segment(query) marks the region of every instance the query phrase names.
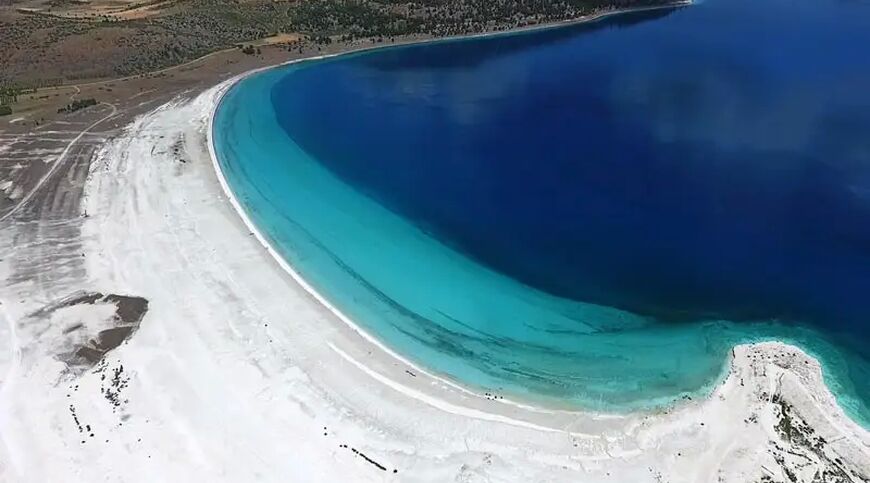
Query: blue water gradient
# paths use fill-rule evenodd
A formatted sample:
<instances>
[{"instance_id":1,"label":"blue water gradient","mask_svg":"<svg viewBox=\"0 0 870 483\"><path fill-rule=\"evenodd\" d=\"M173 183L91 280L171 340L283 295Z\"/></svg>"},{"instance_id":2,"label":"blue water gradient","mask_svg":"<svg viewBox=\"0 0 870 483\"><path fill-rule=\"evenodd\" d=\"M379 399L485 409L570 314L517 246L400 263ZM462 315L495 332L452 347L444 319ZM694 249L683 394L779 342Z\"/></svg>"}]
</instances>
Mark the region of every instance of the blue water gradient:
<instances>
[{"instance_id":1,"label":"blue water gradient","mask_svg":"<svg viewBox=\"0 0 870 483\"><path fill-rule=\"evenodd\" d=\"M687 8L627 14L588 24L536 32L387 49L287 66L251 76L230 90L219 108L213 132L218 158L233 191L276 248L324 295L378 338L424 366L470 385L552 405L620 411L654 406L707 392L720 377L731 347L740 342L774 339L796 343L822 360L827 381L845 409L865 426L870 419L870 120L870 3L826 0L713 0Z\"/></svg>"}]
</instances>

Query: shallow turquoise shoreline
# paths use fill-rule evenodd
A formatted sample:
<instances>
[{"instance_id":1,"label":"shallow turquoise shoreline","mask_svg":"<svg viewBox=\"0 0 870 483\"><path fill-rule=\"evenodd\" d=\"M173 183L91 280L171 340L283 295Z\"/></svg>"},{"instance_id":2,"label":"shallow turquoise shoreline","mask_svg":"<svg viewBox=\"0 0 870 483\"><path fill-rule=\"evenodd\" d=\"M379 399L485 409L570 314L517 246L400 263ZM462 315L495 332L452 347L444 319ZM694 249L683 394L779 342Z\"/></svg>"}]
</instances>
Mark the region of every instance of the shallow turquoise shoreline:
<instances>
[{"instance_id":1,"label":"shallow turquoise shoreline","mask_svg":"<svg viewBox=\"0 0 870 483\"><path fill-rule=\"evenodd\" d=\"M849 357L812 329L765 322L748 325L722 321L666 329L655 327L647 318L610 308L558 299L490 271L455 252L333 176L282 132L275 119L268 93L279 78L316 60L257 73L234 85L222 99L215 115L213 138L220 168L241 205L278 252L325 296L377 338L421 365L463 384L552 407L621 412L663 407L686 397L705 397L724 378L730 349L739 343L775 340L798 345L822 362L826 382L846 412L866 428L870 426L867 408L857 395L848 374ZM469 318L483 317L518 327L509 333L486 333L461 322ZM545 317L547 331L524 326L522 318ZM554 333L562 340L552 344ZM347 55L371 55L375 51Z\"/></svg>"}]
</instances>

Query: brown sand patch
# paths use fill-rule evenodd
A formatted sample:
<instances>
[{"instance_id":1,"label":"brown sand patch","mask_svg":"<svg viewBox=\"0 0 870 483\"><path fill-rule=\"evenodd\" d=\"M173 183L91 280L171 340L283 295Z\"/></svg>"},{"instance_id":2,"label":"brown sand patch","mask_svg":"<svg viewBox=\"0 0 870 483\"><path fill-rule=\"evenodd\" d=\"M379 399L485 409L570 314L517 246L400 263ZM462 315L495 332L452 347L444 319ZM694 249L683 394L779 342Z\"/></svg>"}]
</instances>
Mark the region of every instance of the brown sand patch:
<instances>
[{"instance_id":1,"label":"brown sand patch","mask_svg":"<svg viewBox=\"0 0 870 483\"><path fill-rule=\"evenodd\" d=\"M97 19L103 17L110 17L120 20L130 20L147 18L161 13L165 8L177 3L179 0L154 0L150 1L136 0L71 0L64 3L40 1L27 1L17 6L17 10L22 13L48 15L59 18L74 19Z\"/></svg>"},{"instance_id":2,"label":"brown sand patch","mask_svg":"<svg viewBox=\"0 0 870 483\"><path fill-rule=\"evenodd\" d=\"M167 1L161 1L133 8L107 13L110 15L120 19L126 20L141 19L153 16L161 13L168 7L176 3L175 0L169 0Z\"/></svg>"},{"instance_id":3,"label":"brown sand patch","mask_svg":"<svg viewBox=\"0 0 870 483\"><path fill-rule=\"evenodd\" d=\"M259 46L281 44L289 44L303 39L303 35L296 33L281 33L249 43L252 45Z\"/></svg>"}]
</instances>

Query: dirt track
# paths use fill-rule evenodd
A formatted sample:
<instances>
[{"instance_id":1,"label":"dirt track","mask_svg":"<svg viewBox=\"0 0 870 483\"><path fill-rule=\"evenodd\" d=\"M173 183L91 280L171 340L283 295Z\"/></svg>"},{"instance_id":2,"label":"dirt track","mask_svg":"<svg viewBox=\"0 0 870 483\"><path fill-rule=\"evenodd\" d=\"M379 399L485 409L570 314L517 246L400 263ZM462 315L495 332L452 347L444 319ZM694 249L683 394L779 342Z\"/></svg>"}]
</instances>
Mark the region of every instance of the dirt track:
<instances>
[{"instance_id":1,"label":"dirt track","mask_svg":"<svg viewBox=\"0 0 870 483\"><path fill-rule=\"evenodd\" d=\"M6 259L8 269L2 275L7 286L47 304L79 289L85 273L81 253L81 226L86 214L82 210L82 195L93 157L103 143L114 136L137 116L177 97L195 93L233 75L264 65L274 64L291 58L287 50L276 48L262 48L262 56L249 56L237 51L222 52L197 62L145 77L39 90L34 99L24 100L14 115L0 119L0 260ZM97 98L98 105L67 114L60 114L56 111L74 99Z\"/></svg>"},{"instance_id":2,"label":"dirt track","mask_svg":"<svg viewBox=\"0 0 870 483\"><path fill-rule=\"evenodd\" d=\"M289 52L283 45L262 45L260 55L246 55L237 49L213 53L198 60L142 76L42 89L17 103L15 115L0 118L0 262L7 261L7 270L0 270L0 276L8 287L28 298L37 299L46 305L80 289L85 273L81 252L81 225L87 214L82 211L82 196L93 158L101 146L137 117L175 98L193 95L230 77L260 67L278 64L292 59L368 46L372 43L358 42L353 45L336 43L320 51L311 48ZM99 104L70 114L57 112L73 100L95 98ZM406 43L416 38L399 40Z\"/></svg>"}]
</instances>

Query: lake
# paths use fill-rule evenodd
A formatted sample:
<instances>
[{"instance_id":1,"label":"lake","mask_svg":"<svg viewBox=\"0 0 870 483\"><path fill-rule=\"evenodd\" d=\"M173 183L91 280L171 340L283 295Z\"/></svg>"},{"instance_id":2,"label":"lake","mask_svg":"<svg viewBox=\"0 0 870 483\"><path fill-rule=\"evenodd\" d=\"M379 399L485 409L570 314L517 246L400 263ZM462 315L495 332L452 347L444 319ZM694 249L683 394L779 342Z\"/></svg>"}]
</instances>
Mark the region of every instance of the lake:
<instances>
[{"instance_id":1,"label":"lake","mask_svg":"<svg viewBox=\"0 0 870 483\"><path fill-rule=\"evenodd\" d=\"M739 343L774 339L796 344L822 361L827 382L846 411L866 427L870 418L870 59L870 2L825 0L709 0L688 7L623 14L588 23L536 31L386 48L282 66L249 76L229 90L216 113L213 135L219 164L239 202L272 245L327 299L372 335L421 366L470 387L549 406L621 412L664 405L684 397L704 396L723 376L731 348Z\"/></svg>"}]
</instances>

